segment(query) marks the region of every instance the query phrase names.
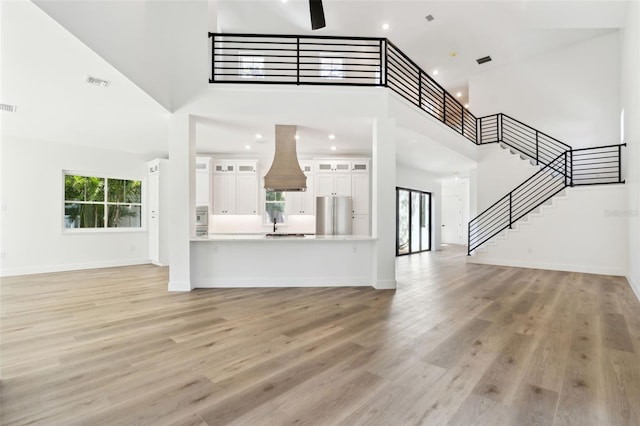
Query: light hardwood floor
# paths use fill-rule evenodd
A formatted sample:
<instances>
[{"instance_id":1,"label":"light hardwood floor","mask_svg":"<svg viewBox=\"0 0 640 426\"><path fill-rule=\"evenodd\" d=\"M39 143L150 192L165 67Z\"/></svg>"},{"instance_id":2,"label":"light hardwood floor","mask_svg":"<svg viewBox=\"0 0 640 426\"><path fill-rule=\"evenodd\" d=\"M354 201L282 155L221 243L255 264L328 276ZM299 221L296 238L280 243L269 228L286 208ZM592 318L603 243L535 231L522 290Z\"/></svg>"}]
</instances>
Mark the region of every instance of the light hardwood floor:
<instances>
[{"instance_id":1,"label":"light hardwood floor","mask_svg":"<svg viewBox=\"0 0 640 426\"><path fill-rule=\"evenodd\" d=\"M640 425L640 305L624 278L467 264L462 250L450 247L443 251L398 258L398 291L377 291L370 288L308 288L197 290L190 293L167 293L167 270L152 265L8 278L1 283L1 425L248 425L410 425Z\"/></svg>"}]
</instances>

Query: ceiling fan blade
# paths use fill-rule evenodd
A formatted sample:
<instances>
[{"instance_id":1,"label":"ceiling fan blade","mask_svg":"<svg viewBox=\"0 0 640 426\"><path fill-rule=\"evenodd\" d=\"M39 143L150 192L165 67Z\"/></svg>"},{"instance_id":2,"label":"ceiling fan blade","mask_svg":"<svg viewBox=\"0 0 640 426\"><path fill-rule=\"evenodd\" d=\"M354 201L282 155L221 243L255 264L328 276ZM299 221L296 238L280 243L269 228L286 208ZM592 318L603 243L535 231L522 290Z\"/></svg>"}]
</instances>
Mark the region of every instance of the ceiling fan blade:
<instances>
[{"instance_id":1,"label":"ceiling fan blade","mask_svg":"<svg viewBox=\"0 0 640 426\"><path fill-rule=\"evenodd\" d=\"M323 28L326 26L324 12L322 2L322 0L309 0L310 12L312 30Z\"/></svg>"}]
</instances>

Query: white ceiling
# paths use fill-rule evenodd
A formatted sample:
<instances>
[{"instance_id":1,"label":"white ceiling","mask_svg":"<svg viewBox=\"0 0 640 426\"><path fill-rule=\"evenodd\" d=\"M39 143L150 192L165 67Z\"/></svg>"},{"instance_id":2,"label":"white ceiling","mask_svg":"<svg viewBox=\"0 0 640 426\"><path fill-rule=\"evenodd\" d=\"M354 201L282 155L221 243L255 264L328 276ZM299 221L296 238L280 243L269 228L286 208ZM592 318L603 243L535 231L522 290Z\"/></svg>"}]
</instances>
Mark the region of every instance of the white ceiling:
<instances>
[{"instance_id":1,"label":"white ceiling","mask_svg":"<svg viewBox=\"0 0 640 426\"><path fill-rule=\"evenodd\" d=\"M408 166L415 169L428 171L432 174L443 177L451 177L455 175L462 177L469 176L469 171L476 167L476 162L468 158L438 142L428 137L404 128L397 128L396 151L396 161L398 164Z\"/></svg>"},{"instance_id":2,"label":"white ceiling","mask_svg":"<svg viewBox=\"0 0 640 426\"><path fill-rule=\"evenodd\" d=\"M293 121L285 117L274 118L263 116L244 116L240 117L219 117L213 118L199 117L196 123L196 148L198 153L223 154L231 154L272 155L275 147L275 124L298 125L298 134L297 151L299 155L319 156L326 155L371 155L372 125L372 120L364 119L358 119L322 121L311 118ZM329 137L330 133L336 137L332 141ZM331 146L336 146L336 151L331 150ZM257 133L261 135L261 139L256 138Z\"/></svg>"}]
</instances>

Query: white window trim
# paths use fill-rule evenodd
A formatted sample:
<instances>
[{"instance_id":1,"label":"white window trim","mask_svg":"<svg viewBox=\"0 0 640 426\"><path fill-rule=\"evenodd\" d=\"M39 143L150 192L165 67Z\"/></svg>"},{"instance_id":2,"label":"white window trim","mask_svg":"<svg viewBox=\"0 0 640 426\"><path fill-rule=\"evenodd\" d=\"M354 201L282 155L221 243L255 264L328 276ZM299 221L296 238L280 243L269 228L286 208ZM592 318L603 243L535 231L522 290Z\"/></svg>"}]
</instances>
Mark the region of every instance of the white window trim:
<instances>
[{"instance_id":1,"label":"white window trim","mask_svg":"<svg viewBox=\"0 0 640 426\"><path fill-rule=\"evenodd\" d=\"M146 191L147 185L146 178L129 176L107 174L63 169L61 175L61 217L60 221L61 229L61 233L71 235L76 234L94 234L117 233L136 233L147 232L147 223L146 214L147 202ZM66 203L65 194L65 176L74 175L92 177L96 177L105 179L128 180L136 180L141 182L141 203L129 203L130 205L141 205L141 226L136 228L128 227L124 227L120 228L116 227L88 228L69 228L65 227L65 207ZM78 204L128 204L126 203L111 203L107 202L99 203L79 201ZM105 198L108 196L105 191Z\"/></svg>"}]
</instances>

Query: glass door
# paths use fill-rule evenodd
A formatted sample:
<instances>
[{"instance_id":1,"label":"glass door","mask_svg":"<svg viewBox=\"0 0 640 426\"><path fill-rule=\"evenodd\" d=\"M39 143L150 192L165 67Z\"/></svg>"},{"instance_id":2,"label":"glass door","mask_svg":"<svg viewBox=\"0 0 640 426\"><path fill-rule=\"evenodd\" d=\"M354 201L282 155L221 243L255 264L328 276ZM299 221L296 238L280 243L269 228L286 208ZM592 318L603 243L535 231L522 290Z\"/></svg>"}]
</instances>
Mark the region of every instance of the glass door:
<instances>
[{"instance_id":1,"label":"glass door","mask_svg":"<svg viewBox=\"0 0 640 426\"><path fill-rule=\"evenodd\" d=\"M431 194L427 192L402 188L396 188L396 213L397 218L396 227L396 254L397 256L427 251L431 249Z\"/></svg>"}]
</instances>

